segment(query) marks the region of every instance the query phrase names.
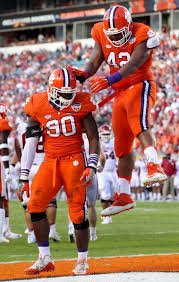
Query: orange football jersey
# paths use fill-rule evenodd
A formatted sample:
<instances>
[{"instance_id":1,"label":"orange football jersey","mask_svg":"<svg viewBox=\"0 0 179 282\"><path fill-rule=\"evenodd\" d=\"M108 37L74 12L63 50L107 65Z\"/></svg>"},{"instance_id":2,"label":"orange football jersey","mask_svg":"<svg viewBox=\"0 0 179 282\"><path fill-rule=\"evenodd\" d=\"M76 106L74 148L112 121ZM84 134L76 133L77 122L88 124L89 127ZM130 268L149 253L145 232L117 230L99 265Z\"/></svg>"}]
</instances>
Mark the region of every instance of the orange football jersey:
<instances>
[{"instance_id":1,"label":"orange football jersey","mask_svg":"<svg viewBox=\"0 0 179 282\"><path fill-rule=\"evenodd\" d=\"M94 40L101 45L106 63L110 66L110 73L112 74L120 70L121 67L129 61L132 53L134 49L138 44L147 39L153 36L155 33L150 27L144 24L140 23L133 23L132 35L128 43L120 47L114 47L111 43L107 38L103 30L103 24L104 23L100 22L95 24L93 28L91 33ZM139 82L146 80L154 80L151 70L152 58L152 51L151 54L145 63L140 67L132 74L111 86L115 90L125 89Z\"/></svg>"},{"instance_id":2,"label":"orange football jersey","mask_svg":"<svg viewBox=\"0 0 179 282\"><path fill-rule=\"evenodd\" d=\"M0 132L7 131L12 131L13 127L9 120L5 119L0 119Z\"/></svg>"},{"instance_id":3,"label":"orange football jersey","mask_svg":"<svg viewBox=\"0 0 179 282\"><path fill-rule=\"evenodd\" d=\"M92 102L90 94L85 92L77 92L74 100L72 104L68 107L60 111L54 109L50 104L48 100L48 96L47 92L41 92L35 94L31 96L29 100L26 104L24 108L25 112L32 117L38 122L39 122L42 129L42 133L44 142L44 150L47 156L54 158L65 156L76 153L81 152L83 143L82 136L83 129L82 124L82 119L90 112L94 111L97 107Z\"/></svg>"}]
</instances>

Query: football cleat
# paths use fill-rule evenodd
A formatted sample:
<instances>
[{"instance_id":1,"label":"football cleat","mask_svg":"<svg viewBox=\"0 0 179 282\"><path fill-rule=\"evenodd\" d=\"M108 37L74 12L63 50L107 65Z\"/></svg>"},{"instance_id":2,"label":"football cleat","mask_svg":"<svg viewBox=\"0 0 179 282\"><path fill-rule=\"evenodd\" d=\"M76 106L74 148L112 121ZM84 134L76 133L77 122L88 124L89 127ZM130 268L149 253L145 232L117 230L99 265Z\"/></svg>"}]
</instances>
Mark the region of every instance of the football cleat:
<instances>
[{"instance_id":1,"label":"football cleat","mask_svg":"<svg viewBox=\"0 0 179 282\"><path fill-rule=\"evenodd\" d=\"M112 219L111 216L105 216L107 217L102 217L103 220L102 220L101 224L111 224L112 223Z\"/></svg>"},{"instance_id":2,"label":"football cleat","mask_svg":"<svg viewBox=\"0 0 179 282\"><path fill-rule=\"evenodd\" d=\"M22 238L22 235L20 234L14 233L10 231L7 232L3 235L8 239L17 239Z\"/></svg>"},{"instance_id":3,"label":"football cleat","mask_svg":"<svg viewBox=\"0 0 179 282\"><path fill-rule=\"evenodd\" d=\"M115 194L115 200L113 204L107 208L102 211L101 214L103 216L109 216L117 214L123 212L127 210L133 209L136 205L134 201L131 196L131 195L123 193L122 192L119 196L116 192Z\"/></svg>"},{"instance_id":4,"label":"football cleat","mask_svg":"<svg viewBox=\"0 0 179 282\"><path fill-rule=\"evenodd\" d=\"M38 259L31 267L30 267L24 270L24 272L28 275L34 275L38 274L42 272L50 272L55 270L55 266L54 261L51 256L46 255L46 256L43 257L43 259L40 255Z\"/></svg>"},{"instance_id":5,"label":"football cleat","mask_svg":"<svg viewBox=\"0 0 179 282\"><path fill-rule=\"evenodd\" d=\"M50 230L49 237L51 239L55 242L60 241L60 237L58 233L57 233L55 229L51 229L53 230Z\"/></svg>"},{"instance_id":6,"label":"football cleat","mask_svg":"<svg viewBox=\"0 0 179 282\"><path fill-rule=\"evenodd\" d=\"M79 259L75 265L75 267L72 272L73 275L85 275L89 273L89 267L86 259L81 259L80 261Z\"/></svg>"},{"instance_id":7,"label":"football cleat","mask_svg":"<svg viewBox=\"0 0 179 282\"><path fill-rule=\"evenodd\" d=\"M164 172L160 165L158 164L152 163L154 162L149 162L147 165L148 173L147 177L143 180L143 184L146 186L151 186L153 184L158 183L160 184L166 181L167 180L167 176Z\"/></svg>"},{"instance_id":8,"label":"football cleat","mask_svg":"<svg viewBox=\"0 0 179 282\"><path fill-rule=\"evenodd\" d=\"M29 232L28 228L26 228L24 232L26 234L30 233Z\"/></svg>"},{"instance_id":9,"label":"football cleat","mask_svg":"<svg viewBox=\"0 0 179 282\"><path fill-rule=\"evenodd\" d=\"M90 234L90 241L96 241L97 240L97 236L95 232L94 234Z\"/></svg>"},{"instance_id":10,"label":"football cleat","mask_svg":"<svg viewBox=\"0 0 179 282\"><path fill-rule=\"evenodd\" d=\"M36 238L34 232L35 231L29 231L27 239L28 244L31 244L36 243Z\"/></svg>"},{"instance_id":11,"label":"football cleat","mask_svg":"<svg viewBox=\"0 0 179 282\"><path fill-rule=\"evenodd\" d=\"M10 242L7 238L2 235L2 237L0 237L0 243L9 243Z\"/></svg>"}]
</instances>

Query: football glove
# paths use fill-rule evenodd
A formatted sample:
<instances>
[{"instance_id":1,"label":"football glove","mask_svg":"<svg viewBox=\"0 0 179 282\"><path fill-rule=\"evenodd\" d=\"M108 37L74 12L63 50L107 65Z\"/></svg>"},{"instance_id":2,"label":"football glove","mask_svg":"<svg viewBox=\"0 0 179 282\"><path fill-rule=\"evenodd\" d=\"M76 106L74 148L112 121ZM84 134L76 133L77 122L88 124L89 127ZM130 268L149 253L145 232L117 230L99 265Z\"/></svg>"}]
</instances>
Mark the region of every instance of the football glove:
<instances>
[{"instance_id":1,"label":"football glove","mask_svg":"<svg viewBox=\"0 0 179 282\"><path fill-rule=\"evenodd\" d=\"M12 178L10 173L10 169L9 168L5 168L5 181L8 185L9 184L12 182Z\"/></svg>"},{"instance_id":2,"label":"football glove","mask_svg":"<svg viewBox=\"0 0 179 282\"><path fill-rule=\"evenodd\" d=\"M90 86L90 88L92 92L92 93L96 93L102 90L107 88L113 84L120 81L122 78L122 74L121 76L120 72L115 72L115 73L105 78L99 78L99 79L94 81Z\"/></svg>"},{"instance_id":3,"label":"football glove","mask_svg":"<svg viewBox=\"0 0 179 282\"><path fill-rule=\"evenodd\" d=\"M17 190L17 196L22 203L23 205L27 204L27 203L29 199L29 182L28 180L20 179L19 180L19 186Z\"/></svg>"},{"instance_id":4,"label":"football glove","mask_svg":"<svg viewBox=\"0 0 179 282\"><path fill-rule=\"evenodd\" d=\"M82 71L78 69L74 68L70 66L66 66L67 69L71 71L72 71L76 78L76 80L78 80L82 85L84 81L88 78L90 73L86 71Z\"/></svg>"},{"instance_id":5,"label":"football glove","mask_svg":"<svg viewBox=\"0 0 179 282\"><path fill-rule=\"evenodd\" d=\"M98 78L98 80L95 80L90 86L90 90L93 92L91 93L96 93L100 91L109 87L110 86L108 81L107 78Z\"/></svg>"},{"instance_id":6,"label":"football glove","mask_svg":"<svg viewBox=\"0 0 179 282\"><path fill-rule=\"evenodd\" d=\"M89 168L86 168L82 175L80 179L80 181L83 181L83 185L84 185L88 186L92 184L94 176L95 176L96 171L92 168L88 167Z\"/></svg>"}]
</instances>

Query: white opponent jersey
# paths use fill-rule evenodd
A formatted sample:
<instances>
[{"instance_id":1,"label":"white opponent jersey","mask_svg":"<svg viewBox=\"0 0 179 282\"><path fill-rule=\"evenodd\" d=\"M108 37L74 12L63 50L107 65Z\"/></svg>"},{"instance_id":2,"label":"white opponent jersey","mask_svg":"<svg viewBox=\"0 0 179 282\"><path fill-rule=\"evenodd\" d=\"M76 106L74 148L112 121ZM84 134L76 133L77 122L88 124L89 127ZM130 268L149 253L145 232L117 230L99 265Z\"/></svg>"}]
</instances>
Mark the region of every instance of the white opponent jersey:
<instances>
[{"instance_id":1,"label":"white opponent jersey","mask_svg":"<svg viewBox=\"0 0 179 282\"><path fill-rule=\"evenodd\" d=\"M21 152L22 151L25 145L25 137L26 139L25 135L27 124L24 122L20 122L17 128L17 137L21 148ZM43 137L41 136L37 145L36 153L35 156L33 164L40 165L42 162L44 158L43 140Z\"/></svg>"},{"instance_id":2,"label":"white opponent jersey","mask_svg":"<svg viewBox=\"0 0 179 282\"><path fill-rule=\"evenodd\" d=\"M106 158L106 160L104 168L105 171L114 171L116 167L116 157L114 149L114 138L110 139L110 141L106 143L101 140L101 147L103 151Z\"/></svg>"}]
</instances>

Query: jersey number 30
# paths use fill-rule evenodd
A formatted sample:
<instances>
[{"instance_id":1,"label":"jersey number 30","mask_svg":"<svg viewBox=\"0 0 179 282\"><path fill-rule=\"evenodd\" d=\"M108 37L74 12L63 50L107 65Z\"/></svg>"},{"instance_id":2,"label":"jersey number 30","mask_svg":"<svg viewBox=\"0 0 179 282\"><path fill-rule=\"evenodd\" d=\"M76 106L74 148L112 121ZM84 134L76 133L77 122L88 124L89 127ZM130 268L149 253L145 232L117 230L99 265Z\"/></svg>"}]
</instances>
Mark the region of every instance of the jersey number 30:
<instances>
[{"instance_id":1,"label":"jersey number 30","mask_svg":"<svg viewBox=\"0 0 179 282\"><path fill-rule=\"evenodd\" d=\"M48 135L52 137L56 137L60 136L60 123L61 125L61 131L64 136L71 136L75 134L76 133L76 129L74 117L72 116L63 116L60 121L56 119L51 120L46 123L47 131L46 131Z\"/></svg>"}]
</instances>

